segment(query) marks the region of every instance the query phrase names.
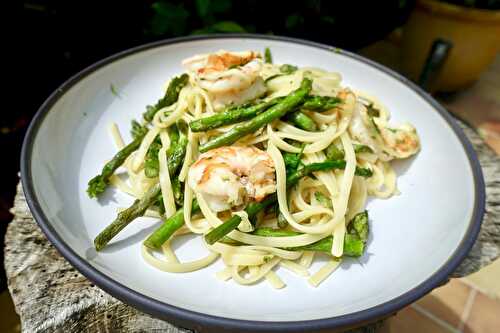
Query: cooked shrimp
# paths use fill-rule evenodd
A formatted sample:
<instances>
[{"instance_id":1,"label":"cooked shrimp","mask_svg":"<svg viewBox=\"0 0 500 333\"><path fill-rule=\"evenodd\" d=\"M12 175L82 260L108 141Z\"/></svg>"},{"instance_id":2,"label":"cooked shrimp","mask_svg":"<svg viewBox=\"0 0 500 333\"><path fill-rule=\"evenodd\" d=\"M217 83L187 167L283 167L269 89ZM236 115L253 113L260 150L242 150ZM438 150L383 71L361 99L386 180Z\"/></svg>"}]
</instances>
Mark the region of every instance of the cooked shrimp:
<instances>
[{"instance_id":1,"label":"cooked shrimp","mask_svg":"<svg viewBox=\"0 0 500 333\"><path fill-rule=\"evenodd\" d=\"M420 146L418 137L415 128L408 124L405 124L395 128L389 127L383 119L370 117L364 104L357 102L353 114L351 122L349 126L349 133L354 139L365 145L369 146L380 159L386 161L396 158L406 158L418 152Z\"/></svg>"},{"instance_id":2,"label":"cooked shrimp","mask_svg":"<svg viewBox=\"0 0 500 333\"><path fill-rule=\"evenodd\" d=\"M213 211L223 211L246 203L251 200L260 201L268 194L276 191L274 164L269 154L254 147L227 146L211 150L201 155L189 170L188 179L189 186L196 192L203 196Z\"/></svg>"},{"instance_id":3,"label":"cooked shrimp","mask_svg":"<svg viewBox=\"0 0 500 333\"><path fill-rule=\"evenodd\" d=\"M365 145L370 147L374 152L374 153L378 155L382 152L377 142L376 130L373 127L368 116L366 107L362 103L358 101L355 105L353 112L351 121L349 125L349 132L352 137L356 140Z\"/></svg>"},{"instance_id":4,"label":"cooked shrimp","mask_svg":"<svg viewBox=\"0 0 500 333\"><path fill-rule=\"evenodd\" d=\"M418 152L420 145L418 136L414 127L408 124L404 124L396 128L392 128L385 126L379 126L381 136L383 140L388 153L393 156L397 158L406 158Z\"/></svg>"},{"instance_id":5,"label":"cooked shrimp","mask_svg":"<svg viewBox=\"0 0 500 333\"><path fill-rule=\"evenodd\" d=\"M262 67L262 62L260 54L254 51L238 52L230 52L222 50L212 54L198 55L184 60L183 64L200 87L208 91L211 95L215 108L219 108L227 104L240 104L252 99L256 98L263 94L266 90L262 77L260 75Z\"/></svg>"}]
</instances>

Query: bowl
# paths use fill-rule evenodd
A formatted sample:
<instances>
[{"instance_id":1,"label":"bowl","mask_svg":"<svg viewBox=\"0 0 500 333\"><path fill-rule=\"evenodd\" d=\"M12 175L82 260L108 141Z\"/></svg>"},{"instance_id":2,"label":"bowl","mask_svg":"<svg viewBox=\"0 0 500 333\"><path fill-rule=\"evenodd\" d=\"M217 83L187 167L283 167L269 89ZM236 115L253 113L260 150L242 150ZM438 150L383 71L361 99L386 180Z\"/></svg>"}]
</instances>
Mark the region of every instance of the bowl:
<instances>
[{"instance_id":1,"label":"bowl","mask_svg":"<svg viewBox=\"0 0 500 333\"><path fill-rule=\"evenodd\" d=\"M102 289L126 303L154 316L197 331L230 332L313 332L352 327L387 316L421 297L444 282L465 257L476 239L484 212L484 182L477 158L470 144L453 119L434 99L405 78L386 68L362 57L333 47L291 38L255 35L212 35L166 40L133 48L100 61L72 77L53 93L41 107L31 123L24 142L21 160L22 181L28 204L38 224L52 243L72 265ZM288 287L277 291L263 282L250 287L219 281L213 275L223 266L220 261L200 271L184 274L163 273L146 264L140 254L141 241L161 222L151 218L142 218L128 226L106 249L98 253L94 249L92 240L102 228L113 220L118 208L129 206L131 198L109 189L99 201L88 198L85 190L88 181L116 151L107 131L108 124L115 121L128 141L130 120L139 118L145 107L159 99L165 81L182 71L181 60L195 54L220 50L261 50L270 46L275 62L318 67L341 73L345 85L378 97L391 110L393 122L409 121L417 128L422 144L421 152L412 159L395 163L400 194L388 200L369 200L367 207L370 213L371 236L368 245L368 253L358 260L345 260L337 271L315 290L306 281L286 272L279 272ZM187 259L198 257L206 251L197 237L176 245L180 258Z\"/></svg>"}]
</instances>

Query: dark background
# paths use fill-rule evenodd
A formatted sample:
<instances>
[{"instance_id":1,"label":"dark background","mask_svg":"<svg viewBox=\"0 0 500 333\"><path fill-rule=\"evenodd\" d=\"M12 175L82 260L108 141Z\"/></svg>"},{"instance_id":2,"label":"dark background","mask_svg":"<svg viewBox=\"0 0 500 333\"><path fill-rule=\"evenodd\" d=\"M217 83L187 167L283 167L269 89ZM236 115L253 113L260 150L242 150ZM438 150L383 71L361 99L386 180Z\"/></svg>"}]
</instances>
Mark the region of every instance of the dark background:
<instances>
[{"instance_id":1,"label":"dark background","mask_svg":"<svg viewBox=\"0 0 500 333\"><path fill-rule=\"evenodd\" d=\"M0 190L0 239L3 245L3 237L7 224L13 218L9 212L18 182L19 156L24 134L31 119L45 99L61 84L72 75L89 65L116 52L138 45L161 39L193 34L243 32L292 36L321 42L354 51L384 37L405 21L414 5L414 1L395 0L373 1L268 1L246 0L235 1L225 0L193 0L189 1L23 1L20 50L24 79L29 84L16 106L3 114L0 121L0 144L5 147L4 158L10 164L3 165L4 171L3 183ZM5 289L5 278L0 271L0 290Z\"/></svg>"}]
</instances>

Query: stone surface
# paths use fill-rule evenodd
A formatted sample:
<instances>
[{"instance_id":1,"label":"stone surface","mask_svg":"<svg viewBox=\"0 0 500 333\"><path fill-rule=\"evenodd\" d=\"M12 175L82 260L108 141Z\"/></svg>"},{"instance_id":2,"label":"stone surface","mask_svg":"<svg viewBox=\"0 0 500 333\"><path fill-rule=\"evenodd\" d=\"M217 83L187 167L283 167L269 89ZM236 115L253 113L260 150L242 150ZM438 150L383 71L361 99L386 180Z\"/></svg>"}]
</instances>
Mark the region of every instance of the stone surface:
<instances>
[{"instance_id":1,"label":"stone surface","mask_svg":"<svg viewBox=\"0 0 500 333\"><path fill-rule=\"evenodd\" d=\"M5 266L8 278L8 285L17 311L21 319L23 332L158 332L178 333L191 332L154 318L118 301L95 286L71 266L48 241L39 229L28 208L20 184L12 211L15 216L8 229L5 240ZM459 277L468 275L487 265L500 256L500 158L493 153L473 130L462 125L465 132L473 144L478 154L485 178L487 199L485 217L479 237L469 255L452 276ZM374 332L380 323L376 323L356 330L356 332Z\"/></svg>"}]
</instances>

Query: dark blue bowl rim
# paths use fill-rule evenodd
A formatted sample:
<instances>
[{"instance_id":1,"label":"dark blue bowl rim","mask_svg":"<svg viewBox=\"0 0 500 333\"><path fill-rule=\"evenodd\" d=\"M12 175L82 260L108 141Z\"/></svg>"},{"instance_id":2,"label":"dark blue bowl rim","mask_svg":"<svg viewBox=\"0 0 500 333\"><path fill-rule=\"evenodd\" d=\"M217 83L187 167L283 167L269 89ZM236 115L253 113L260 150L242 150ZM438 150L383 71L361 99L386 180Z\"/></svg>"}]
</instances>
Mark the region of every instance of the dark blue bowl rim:
<instances>
[{"instance_id":1,"label":"dark blue bowl rim","mask_svg":"<svg viewBox=\"0 0 500 333\"><path fill-rule=\"evenodd\" d=\"M158 318L171 321L176 324L194 329L220 329L229 331L280 332L308 332L346 328L355 326L390 315L407 305L417 300L446 281L450 275L465 258L475 242L480 229L485 208L485 187L481 167L471 144L455 121L443 107L431 96L405 77L384 66L356 54L334 47L310 41L287 37L252 34L223 34L192 36L163 40L135 47L121 52L104 59L86 68L63 83L44 103L39 109L31 122L24 140L21 155L21 180L28 205L37 223L50 241L71 264L91 281L116 298ZM402 83L429 103L444 119L460 140L467 155L473 173L475 193L474 209L468 228L456 250L440 268L423 282L405 293L389 301L361 311L335 317L313 320L276 322L241 320L214 316L188 310L167 304L139 293L119 283L93 267L73 250L55 230L41 208L34 190L31 166L33 147L40 126L52 107L69 89L85 77L116 60L153 48L179 43L220 38L271 40L303 45L339 53L375 68Z\"/></svg>"}]
</instances>

